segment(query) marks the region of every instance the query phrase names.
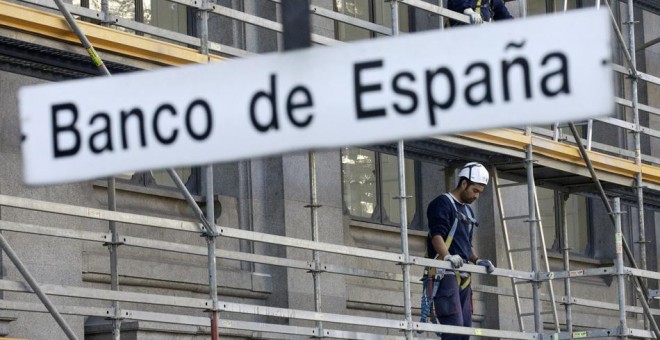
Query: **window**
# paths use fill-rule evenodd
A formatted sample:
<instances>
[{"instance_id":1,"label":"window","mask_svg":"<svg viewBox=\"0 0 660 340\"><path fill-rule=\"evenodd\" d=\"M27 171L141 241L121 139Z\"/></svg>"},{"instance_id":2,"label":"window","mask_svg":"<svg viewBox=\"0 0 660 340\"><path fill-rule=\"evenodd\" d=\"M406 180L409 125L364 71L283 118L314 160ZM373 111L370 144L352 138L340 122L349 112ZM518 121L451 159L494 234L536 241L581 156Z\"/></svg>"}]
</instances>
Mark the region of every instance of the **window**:
<instances>
[{"instance_id":1,"label":"window","mask_svg":"<svg viewBox=\"0 0 660 340\"><path fill-rule=\"evenodd\" d=\"M192 20L193 9L183 5L167 1L159 0L108 0L108 7L110 13L125 19L133 20L180 33L189 34L194 33L189 24ZM89 8L97 11L101 11L101 0L73 0L73 4Z\"/></svg>"},{"instance_id":2,"label":"window","mask_svg":"<svg viewBox=\"0 0 660 340\"><path fill-rule=\"evenodd\" d=\"M589 199L583 196L575 195L569 195L565 205L566 209L567 228L567 243L572 253L588 256L593 256L591 248L592 240L591 232L592 228L591 218L589 218L590 210L590 203ZM537 193L541 215L543 230L547 248L557 251L564 247L560 243L560 230L562 215L560 209L562 196L560 192L553 190L537 187Z\"/></svg>"},{"instance_id":3,"label":"window","mask_svg":"<svg viewBox=\"0 0 660 340\"><path fill-rule=\"evenodd\" d=\"M563 12L564 8L564 1L558 0L535 0L527 2L527 13L529 16L541 14L545 14L555 12ZM567 10L583 7L581 0L567 0Z\"/></svg>"},{"instance_id":4,"label":"window","mask_svg":"<svg viewBox=\"0 0 660 340\"><path fill-rule=\"evenodd\" d=\"M360 220L389 225L400 225L399 189L398 180L398 158L393 155L360 148L344 148L341 154L343 190L343 198L345 213L356 219ZM406 195L412 197L406 200L407 206L407 218L409 227L415 229L421 229L420 212L421 212L418 186L417 182L420 177L417 172L419 168L418 161L406 158L405 163L406 179L405 177Z\"/></svg>"},{"instance_id":5,"label":"window","mask_svg":"<svg viewBox=\"0 0 660 340\"><path fill-rule=\"evenodd\" d=\"M390 27L392 18L390 3L380 0L334 0L335 11L358 19L375 23L383 26ZM350 41L371 38L380 35L365 29L336 21L336 36L338 40L345 41ZM399 27L401 32L407 32L411 31L411 16L414 11L411 11L408 5L399 3Z\"/></svg>"}]
</instances>

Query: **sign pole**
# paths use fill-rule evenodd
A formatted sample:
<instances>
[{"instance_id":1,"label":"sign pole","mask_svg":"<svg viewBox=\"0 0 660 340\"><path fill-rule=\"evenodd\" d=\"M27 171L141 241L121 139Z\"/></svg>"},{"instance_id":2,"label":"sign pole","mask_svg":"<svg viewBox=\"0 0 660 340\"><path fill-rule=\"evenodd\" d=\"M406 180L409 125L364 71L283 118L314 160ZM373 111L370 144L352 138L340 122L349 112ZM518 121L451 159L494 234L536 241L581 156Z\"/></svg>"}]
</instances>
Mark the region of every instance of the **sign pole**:
<instances>
[{"instance_id":1,"label":"sign pole","mask_svg":"<svg viewBox=\"0 0 660 340\"><path fill-rule=\"evenodd\" d=\"M309 0L302 1L282 1L283 38L284 51L307 48L311 47L311 34L309 8ZM309 170L310 192L310 204L304 206L310 208L312 231L312 241L319 241L318 210L321 206L318 202L317 189L317 179L316 152L313 150L308 153ZM321 270L320 255L318 251L313 250L313 267L311 271L313 279L314 289L314 297L315 313L322 313L321 292ZM324 337L323 324L321 320L316 320L317 333L317 337Z\"/></svg>"}]
</instances>

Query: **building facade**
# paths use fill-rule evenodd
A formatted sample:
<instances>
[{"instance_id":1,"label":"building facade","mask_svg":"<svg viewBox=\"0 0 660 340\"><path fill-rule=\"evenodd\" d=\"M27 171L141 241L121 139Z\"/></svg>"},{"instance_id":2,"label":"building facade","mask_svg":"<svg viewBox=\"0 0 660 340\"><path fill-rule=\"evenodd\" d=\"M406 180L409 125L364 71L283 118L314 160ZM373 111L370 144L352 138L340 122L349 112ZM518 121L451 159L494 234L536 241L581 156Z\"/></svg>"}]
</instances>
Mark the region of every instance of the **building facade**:
<instances>
[{"instance_id":1,"label":"building facade","mask_svg":"<svg viewBox=\"0 0 660 340\"><path fill-rule=\"evenodd\" d=\"M79 339L113 339L113 326L127 339L209 339L208 313L209 273L206 239L192 229L198 219L165 170L118 174L115 190L107 179L33 188L23 184L18 92L22 86L100 76L54 4L36 0L0 2L0 229L7 242L41 285ZM219 227L240 231L220 235L216 240L220 333L222 338L287 338L316 336L342 338L404 337L403 329L378 320L402 321L407 313L401 264L372 254L402 254L398 160L396 144L345 147L315 152L317 205L311 201L310 153L304 152L213 165L212 184L201 166L175 169L201 210L207 209L206 188L213 188L214 220ZM524 184L498 189L491 183L474 207L480 222L474 241L481 257L492 259L498 268L509 268L510 255L518 272L531 272L530 226L539 228L548 256L539 254L539 272L567 272L565 261L571 266L570 296L563 280L552 280L559 331L555 325L548 282L539 286L544 333L613 329L619 326L617 281L614 275L592 275L590 270L615 267L617 244L612 222L567 124L466 133L405 142L405 175L408 249L412 257L424 257L427 227L426 205L438 195L454 188L456 169L472 160L496 169L502 184ZM69 7L112 74L139 72L193 63L224 62L282 50L280 5L278 1L213 1L213 10L203 11L197 1L133 0L74 0ZM654 1L633 1L636 70L644 74L631 83L624 49L615 37L612 45L617 105L610 118L577 124L608 198L621 197L623 235L639 264L653 273L658 270L656 219L660 201L660 151L656 142L660 97L660 10ZM364 39L387 39L392 33L391 3L378 0L312 1L310 10L314 45L332 45ZM476 328L522 332L535 332L532 283L512 285L511 276L474 275L474 319ZM3 252L0 315L4 335L15 338L48 339L67 338L52 317L28 289L14 262ZM438 1L396 1L401 34L444 29L447 12ZM506 3L515 18L563 11L564 2L530 0ZM630 329L650 330L631 284L624 291L630 309L625 320ZM510 246L506 245L498 193L506 216L530 216L529 188L535 188L541 225L521 219L507 221ZM410 265L412 320L418 322L423 266ZM612 12L626 36L627 2L614 2ZM609 11L604 1L572 0L565 3L567 9L598 6ZM317 254L299 239L338 246ZM199 52L205 44L201 19L208 12L208 56ZM117 214L103 215L111 200L109 192L115 193ZM658 287L656 274L646 273L651 296ZM119 238L113 247L108 220L114 220ZM528 186L527 164L533 164L535 185ZM346 254L341 247L378 251ZM112 270L110 251L116 249L117 266ZM515 309L514 290L520 294L521 310ZM659 314L657 302L650 300L653 314ZM413 335L434 338L433 331ZM565 302L570 300L571 316L567 316ZM112 292L113 278L117 280L118 292ZM637 99L631 98L632 87L637 87ZM176 221L189 223L177 230Z\"/></svg>"}]
</instances>

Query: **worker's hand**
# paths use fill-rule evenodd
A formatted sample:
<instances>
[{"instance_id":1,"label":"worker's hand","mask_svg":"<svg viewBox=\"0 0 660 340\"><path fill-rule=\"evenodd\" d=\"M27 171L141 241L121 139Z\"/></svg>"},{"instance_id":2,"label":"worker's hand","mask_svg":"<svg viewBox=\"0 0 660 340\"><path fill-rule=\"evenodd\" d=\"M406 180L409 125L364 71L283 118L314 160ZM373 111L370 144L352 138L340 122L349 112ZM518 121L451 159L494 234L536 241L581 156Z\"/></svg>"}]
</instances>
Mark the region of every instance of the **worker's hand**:
<instances>
[{"instance_id":1,"label":"worker's hand","mask_svg":"<svg viewBox=\"0 0 660 340\"><path fill-rule=\"evenodd\" d=\"M492 273L495 269L495 267L491 261L486 259L479 259L478 261L477 259L476 265L482 266L486 267L486 270L488 274Z\"/></svg>"},{"instance_id":2,"label":"worker's hand","mask_svg":"<svg viewBox=\"0 0 660 340\"><path fill-rule=\"evenodd\" d=\"M466 8L463 12L464 14L469 15L471 24L482 24L483 22L483 20L480 14L476 12L471 8Z\"/></svg>"},{"instance_id":3,"label":"worker's hand","mask_svg":"<svg viewBox=\"0 0 660 340\"><path fill-rule=\"evenodd\" d=\"M448 261L451 262L453 268L460 268L463 264L463 259L458 255L448 255L444 257L444 261Z\"/></svg>"}]
</instances>

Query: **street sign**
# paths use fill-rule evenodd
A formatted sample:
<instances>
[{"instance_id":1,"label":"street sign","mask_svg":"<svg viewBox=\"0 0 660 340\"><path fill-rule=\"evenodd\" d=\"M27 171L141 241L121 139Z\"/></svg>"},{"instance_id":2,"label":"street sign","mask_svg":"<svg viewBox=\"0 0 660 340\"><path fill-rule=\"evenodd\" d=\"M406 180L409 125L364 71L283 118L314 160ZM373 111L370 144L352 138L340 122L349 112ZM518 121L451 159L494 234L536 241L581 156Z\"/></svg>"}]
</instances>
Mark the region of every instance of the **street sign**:
<instances>
[{"instance_id":1,"label":"street sign","mask_svg":"<svg viewBox=\"0 0 660 340\"><path fill-rule=\"evenodd\" d=\"M614 108L609 19L605 11L575 10L562 15L542 16L493 24L412 34L396 38L383 38L332 47L314 48L205 65L197 65L124 75L25 87L19 92L25 183L44 184L91 179L123 172L230 161L300 150L370 144L491 128L578 120L612 113Z\"/></svg>"}]
</instances>

